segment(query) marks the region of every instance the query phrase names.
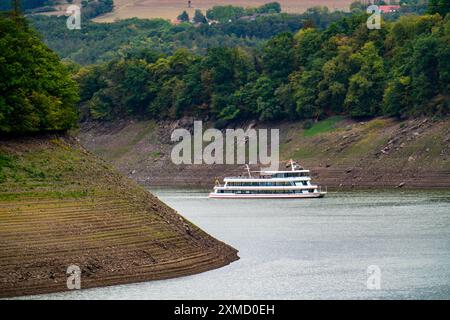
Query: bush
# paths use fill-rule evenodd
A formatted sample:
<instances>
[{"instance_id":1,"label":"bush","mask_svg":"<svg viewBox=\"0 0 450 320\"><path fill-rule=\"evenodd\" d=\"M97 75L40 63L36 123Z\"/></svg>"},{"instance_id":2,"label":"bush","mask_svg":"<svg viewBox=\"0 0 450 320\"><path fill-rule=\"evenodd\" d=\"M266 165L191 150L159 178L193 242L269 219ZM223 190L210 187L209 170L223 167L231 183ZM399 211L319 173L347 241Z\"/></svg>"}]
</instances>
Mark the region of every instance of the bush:
<instances>
[{"instance_id":1,"label":"bush","mask_svg":"<svg viewBox=\"0 0 450 320\"><path fill-rule=\"evenodd\" d=\"M12 159L8 156L0 153L0 183L4 182L6 178L4 172L3 173L3 168L10 167L11 165Z\"/></svg>"},{"instance_id":2,"label":"bush","mask_svg":"<svg viewBox=\"0 0 450 320\"><path fill-rule=\"evenodd\" d=\"M312 128L314 124L312 120L306 120L303 124L303 129L306 130L310 129Z\"/></svg>"}]
</instances>

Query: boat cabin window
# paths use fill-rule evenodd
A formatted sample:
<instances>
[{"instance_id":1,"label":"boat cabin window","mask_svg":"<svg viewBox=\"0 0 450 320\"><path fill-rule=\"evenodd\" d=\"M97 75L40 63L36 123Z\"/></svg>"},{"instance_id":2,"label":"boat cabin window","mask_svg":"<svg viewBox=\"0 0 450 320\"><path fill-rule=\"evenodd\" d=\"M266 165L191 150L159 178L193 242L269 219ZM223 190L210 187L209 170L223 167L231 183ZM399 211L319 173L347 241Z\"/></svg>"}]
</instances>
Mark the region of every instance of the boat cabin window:
<instances>
[{"instance_id":1,"label":"boat cabin window","mask_svg":"<svg viewBox=\"0 0 450 320\"><path fill-rule=\"evenodd\" d=\"M275 178L284 178L297 177L301 177L308 176L305 173L301 172L289 172L287 173L278 173L273 175L272 177Z\"/></svg>"}]
</instances>

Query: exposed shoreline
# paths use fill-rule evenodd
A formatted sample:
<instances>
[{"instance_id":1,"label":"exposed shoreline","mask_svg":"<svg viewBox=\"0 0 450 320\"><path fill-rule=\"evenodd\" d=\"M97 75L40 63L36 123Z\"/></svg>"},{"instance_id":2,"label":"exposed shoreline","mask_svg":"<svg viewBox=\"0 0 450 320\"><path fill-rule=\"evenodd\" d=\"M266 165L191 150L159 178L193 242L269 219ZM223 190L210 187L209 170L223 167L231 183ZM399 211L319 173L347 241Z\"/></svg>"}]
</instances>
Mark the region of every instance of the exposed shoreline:
<instances>
[{"instance_id":1,"label":"exposed shoreline","mask_svg":"<svg viewBox=\"0 0 450 320\"><path fill-rule=\"evenodd\" d=\"M143 188L115 171L108 164L89 153L70 137L50 136L1 140L0 153L3 157L2 180L0 184L0 298L67 291L67 269L71 264L81 267L81 288L89 288L179 277L191 275L225 266L238 259L237 250L207 234Z\"/></svg>"},{"instance_id":2,"label":"exposed shoreline","mask_svg":"<svg viewBox=\"0 0 450 320\"><path fill-rule=\"evenodd\" d=\"M311 170L313 181L330 190L347 190L351 189L355 190L376 189L396 189L415 190L419 189L428 190L450 190L450 171L439 171L422 173L418 173L391 171L386 170L377 174L366 174L364 168L350 169L343 167L334 169L307 167ZM152 177L151 181L136 179L138 183L148 188L155 187L170 188L172 187L183 188L200 187L198 188L210 189L214 186L214 182L217 177L213 174L206 174L200 175L186 170L187 174L182 173L175 179L165 176L160 176ZM234 176L242 174L242 167L219 171L224 172L223 176Z\"/></svg>"},{"instance_id":3,"label":"exposed shoreline","mask_svg":"<svg viewBox=\"0 0 450 320\"><path fill-rule=\"evenodd\" d=\"M302 122L266 123L244 123L235 126L245 129L249 127L280 128L280 161L295 159L311 171L313 180L319 184L334 189L394 188L417 189L450 189L450 118L434 121L425 118L399 122L394 119L378 118L363 123L345 119L336 123L334 127L325 132L310 136L305 136ZM169 156L174 145L170 140L170 135L173 129L182 127L192 131L192 118L172 122L135 121L129 120L110 123L83 123L78 135L83 145L93 152L110 162L121 172L145 187L169 186L174 187L199 187L212 188L216 179L244 174L244 165L174 165Z\"/></svg>"}]
</instances>

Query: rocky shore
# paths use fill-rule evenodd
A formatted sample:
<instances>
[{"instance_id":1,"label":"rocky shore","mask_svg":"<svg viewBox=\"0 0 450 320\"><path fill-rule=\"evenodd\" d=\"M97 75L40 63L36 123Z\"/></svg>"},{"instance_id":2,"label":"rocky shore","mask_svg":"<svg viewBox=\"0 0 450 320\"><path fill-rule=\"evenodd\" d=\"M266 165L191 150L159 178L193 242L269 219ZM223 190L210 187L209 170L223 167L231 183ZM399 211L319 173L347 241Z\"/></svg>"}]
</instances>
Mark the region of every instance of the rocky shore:
<instances>
[{"instance_id":1,"label":"rocky shore","mask_svg":"<svg viewBox=\"0 0 450 320\"><path fill-rule=\"evenodd\" d=\"M265 123L250 123L236 124L234 128L280 128L280 155L282 162L294 158L311 171L315 181L332 189L345 188L421 188L429 189L438 188L450 188L450 119L433 120L428 118L400 121L394 119L379 118L368 121L360 122L348 119L338 119L327 126L320 123L305 131L303 122ZM131 120L112 123L86 123L82 125L78 136L83 144L90 150L110 162L122 172L142 185L149 186L203 187L211 188L217 178L244 173L243 165L176 165L171 162L170 154L174 145L170 140L170 134L176 128L185 128L192 131L192 118L173 122L133 121Z\"/></svg>"}]
</instances>

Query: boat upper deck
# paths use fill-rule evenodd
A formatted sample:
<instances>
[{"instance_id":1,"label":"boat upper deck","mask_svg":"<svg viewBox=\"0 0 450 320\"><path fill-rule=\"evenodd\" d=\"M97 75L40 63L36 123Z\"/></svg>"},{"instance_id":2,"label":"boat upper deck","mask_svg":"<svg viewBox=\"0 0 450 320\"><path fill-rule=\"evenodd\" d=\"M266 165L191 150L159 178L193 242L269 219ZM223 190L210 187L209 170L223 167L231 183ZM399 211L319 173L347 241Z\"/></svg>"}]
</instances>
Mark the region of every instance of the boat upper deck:
<instances>
[{"instance_id":1,"label":"boat upper deck","mask_svg":"<svg viewBox=\"0 0 450 320\"><path fill-rule=\"evenodd\" d=\"M310 180L310 170L297 170L295 171L264 171L258 172L260 176L251 176L227 177L224 180L225 182L240 181L254 182L272 180Z\"/></svg>"}]
</instances>

